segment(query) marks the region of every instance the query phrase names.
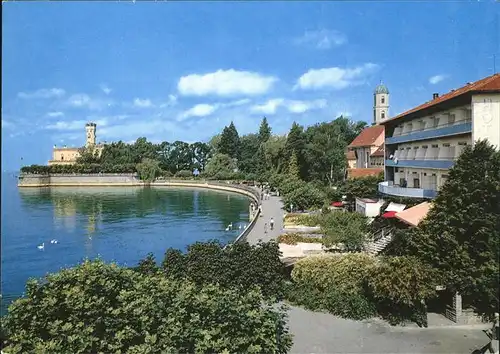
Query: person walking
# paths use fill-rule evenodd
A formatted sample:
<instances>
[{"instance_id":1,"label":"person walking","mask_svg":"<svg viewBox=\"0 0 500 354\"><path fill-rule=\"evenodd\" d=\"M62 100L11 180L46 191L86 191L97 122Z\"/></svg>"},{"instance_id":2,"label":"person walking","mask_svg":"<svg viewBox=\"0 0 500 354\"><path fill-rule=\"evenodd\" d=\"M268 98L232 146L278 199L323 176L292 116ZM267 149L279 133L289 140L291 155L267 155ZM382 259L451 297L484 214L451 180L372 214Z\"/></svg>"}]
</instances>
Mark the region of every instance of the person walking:
<instances>
[{"instance_id":1,"label":"person walking","mask_svg":"<svg viewBox=\"0 0 500 354\"><path fill-rule=\"evenodd\" d=\"M274 220L272 217L270 220L270 229L273 230L274 226Z\"/></svg>"},{"instance_id":2,"label":"person walking","mask_svg":"<svg viewBox=\"0 0 500 354\"><path fill-rule=\"evenodd\" d=\"M267 223L265 223L264 226L264 233L267 234Z\"/></svg>"}]
</instances>

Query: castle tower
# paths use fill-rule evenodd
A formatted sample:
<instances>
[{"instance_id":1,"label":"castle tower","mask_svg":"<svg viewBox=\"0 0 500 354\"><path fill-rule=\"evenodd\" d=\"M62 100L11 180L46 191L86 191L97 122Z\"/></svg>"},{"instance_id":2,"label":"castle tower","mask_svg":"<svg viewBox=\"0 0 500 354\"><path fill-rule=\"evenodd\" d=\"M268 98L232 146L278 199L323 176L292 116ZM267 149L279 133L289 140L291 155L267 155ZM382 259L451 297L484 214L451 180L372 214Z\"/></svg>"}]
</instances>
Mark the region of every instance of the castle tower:
<instances>
[{"instance_id":1,"label":"castle tower","mask_svg":"<svg viewBox=\"0 0 500 354\"><path fill-rule=\"evenodd\" d=\"M376 87L374 94L373 123L378 125L382 121L389 118L389 92L386 86L381 83Z\"/></svg>"},{"instance_id":2,"label":"castle tower","mask_svg":"<svg viewBox=\"0 0 500 354\"><path fill-rule=\"evenodd\" d=\"M96 124L91 122L86 124L86 142L85 147L90 147L95 146L96 142Z\"/></svg>"}]
</instances>

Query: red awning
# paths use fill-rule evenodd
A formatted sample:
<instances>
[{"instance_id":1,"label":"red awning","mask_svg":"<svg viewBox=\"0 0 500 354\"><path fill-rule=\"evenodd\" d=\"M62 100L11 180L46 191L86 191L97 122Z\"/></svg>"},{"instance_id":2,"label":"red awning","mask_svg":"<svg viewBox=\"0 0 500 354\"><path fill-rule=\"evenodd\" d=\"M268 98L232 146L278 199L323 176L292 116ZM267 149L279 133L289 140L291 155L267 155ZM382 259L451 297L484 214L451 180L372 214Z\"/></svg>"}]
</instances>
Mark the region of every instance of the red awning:
<instances>
[{"instance_id":1,"label":"red awning","mask_svg":"<svg viewBox=\"0 0 500 354\"><path fill-rule=\"evenodd\" d=\"M395 211L388 211L390 212L386 212L381 216L384 218L394 218L397 212Z\"/></svg>"},{"instance_id":2,"label":"red awning","mask_svg":"<svg viewBox=\"0 0 500 354\"><path fill-rule=\"evenodd\" d=\"M336 201L338 202L333 202L332 201L331 206L336 207L343 207L344 203L341 201Z\"/></svg>"}]
</instances>

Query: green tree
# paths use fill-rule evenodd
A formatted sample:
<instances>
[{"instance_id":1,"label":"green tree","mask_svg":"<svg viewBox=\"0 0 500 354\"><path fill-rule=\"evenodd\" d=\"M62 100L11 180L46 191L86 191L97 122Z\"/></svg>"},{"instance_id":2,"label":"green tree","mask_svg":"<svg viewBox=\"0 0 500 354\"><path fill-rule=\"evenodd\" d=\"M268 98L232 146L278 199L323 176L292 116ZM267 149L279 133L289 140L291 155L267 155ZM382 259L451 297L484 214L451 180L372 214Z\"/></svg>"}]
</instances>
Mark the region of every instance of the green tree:
<instances>
[{"instance_id":1,"label":"green tree","mask_svg":"<svg viewBox=\"0 0 500 354\"><path fill-rule=\"evenodd\" d=\"M239 159L240 149L240 139L237 131L235 126L232 121L229 126L224 128L222 133L218 147L218 153L225 154L233 158Z\"/></svg>"},{"instance_id":2,"label":"green tree","mask_svg":"<svg viewBox=\"0 0 500 354\"><path fill-rule=\"evenodd\" d=\"M257 134L249 134L242 136L240 140L241 144L240 157L238 163L239 170L245 173L256 173L258 166L257 154L260 146L259 137Z\"/></svg>"},{"instance_id":3,"label":"green tree","mask_svg":"<svg viewBox=\"0 0 500 354\"><path fill-rule=\"evenodd\" d=\"M95 147L91 146L87 147L83 147L79 149L79 154L80 156L76 159L76 163L81 164L101 163L100 162L100 158L99 153Z\"/></svg>"},{"instance_id":4,"label":"green tree","mask_svg":"<svg viewBox=\"0 0 500 354\"><path fill-rule=\"evenodd\" d=\"M423 262L434 267L442 274L445 286L450 290L459 292L463 297L464 305L471 305L480 313L488 317L498 310L499 277L500 217L500 152L486 141L477 141L473 148L469 146L463 151L455 165L449 172L447 181L441 189L427 216L410 236L406 238L408 253L415 256Z\"/></svg>"},{"instance_id":5,"label":"green tree","mask_svg":"<svg viewBox=\"0 0 500 354\"><path fill-rule=\"evenodd\" d=\"M199 286L185 280L177 281L166 277L160 273L142 273L98 261L86 261L80 265L47 276L44 282L33 280L27 281L26 296L13 302L5 319L5 329L8 340L5 351L12 354L19 353L191 353L286 353L290 349L292 341L287 327L285 310L265 301L258 289L252 287L243 291L222 288L210 284Z\"/></svg>"},{"instance_id":6,"label":"green tree","mask_svg":"<svg viewBox=\"0 0 500 354\"><path fill-rule=\"evenodd\" d=\"M301 178L304 179L307 175L307 168L304 157L306 142L303 130L303 127L299 125L294 121L286 139L285 150L284 148L286 158L289 162L292 157L293 153L295 153L297 157L297 162L299 167Z\"/></svg>"},{"instance_id":7,"label":"green tree","mask_svg":"<svg viewBox=\"0 0 500 354\"><path fill-rule=\"evenodd\" d=\"M263 117L259 128L258 139L261 144L267 142L271 136L271 128L269 125L266 117Z\"/></svg>"},{"instance_id":8,"label":"green tree","mask_svg":"<svg viewBox=\"0 0 500 354\"><path fill-rule=\"evenodd\" d=\"M236 160L225 154L217 153L210 160L207 164L205 170L205 175L210 177L223 176L227 176L233 174L237 167Z\"/></svg>"},{"instance_id":9,"label":"green tree","mask_svg":"<svg viewBox=\"0 0 500 354\"><path fill-rule=\"evenodd\" d=\"M154 181L160 174L161 170L159 166L159 162L156 160L149 159L145 158L141 163L137 164L136 168L139 175L140 179L146 182L146 183L150 183Z\"/></svg>"},{"instance_id":10,"label":"green tree","mask_svg":"<svg viewBox=\"0 0 500 354\"><path fill-rule=\"evenodd\" d=\"M194 159L194 162L193 167L197 168L200 172L204 170L211 156L212 151L211 150L209 145L205 143L199 142L195 142L197 143L191 144L192 155Z\"/></svg>"},{"instance_id":11,"label":"green tree","mask_svg":"<svg viewBox=\"0 0 500 354\"><path fill-rule=\"evenodd\" d=\"M378 186L379 182L383 181L383 173L378 176L369 176L349 179L342 185L340 189L342 193L346 196L346 201L351 202L355 201L356 197L361 198L375 198L378 194Z\"/></svg>"},{"instance_id":12,"label":"green tree","mask_svg":"<svg viewBox=\"0 0 500 354\"><path fill-rule=\"evenodd\" d=\"M288 172L287 175L292 179L300 179L300 172L298 164L297 154L294 151L291 156L288 168Z\"/></svg>"},{"instance_id":13,"label":"green tree","mask_svg":"<svg viewBox=\"0 0 500 354\"><path fill-rule=\"evenodd\" d=\"M351 213L336 211L331 213L324 215L320 224L322 232L324 233L323 242L326 246L331 246L339 244L343 244L346 250L351 251L361 251L368 237L368 219L359 213Z\"/></svg>"}]
</instances>

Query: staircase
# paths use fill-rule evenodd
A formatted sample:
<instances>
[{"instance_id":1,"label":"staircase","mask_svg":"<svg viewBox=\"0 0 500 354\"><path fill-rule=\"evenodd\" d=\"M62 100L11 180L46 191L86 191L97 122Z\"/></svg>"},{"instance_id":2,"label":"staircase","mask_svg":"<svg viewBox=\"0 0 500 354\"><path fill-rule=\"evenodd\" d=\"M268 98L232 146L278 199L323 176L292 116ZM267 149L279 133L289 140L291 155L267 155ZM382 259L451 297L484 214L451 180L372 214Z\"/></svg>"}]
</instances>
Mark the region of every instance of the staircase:
<instances>
[{"instance_id":1,"label":"staircase","mask_svg":"<svg viewBox=\"0 0 500 354\"><path fill-rule=\"evenodd\" d=\"M389 243L392 239L393 235L389 228L385 228L381 230L373 237L375 241L371 241L365 244L365 252L370 253L368 254L376 255L380 253Z\"/></svg>"}]
</instances>

